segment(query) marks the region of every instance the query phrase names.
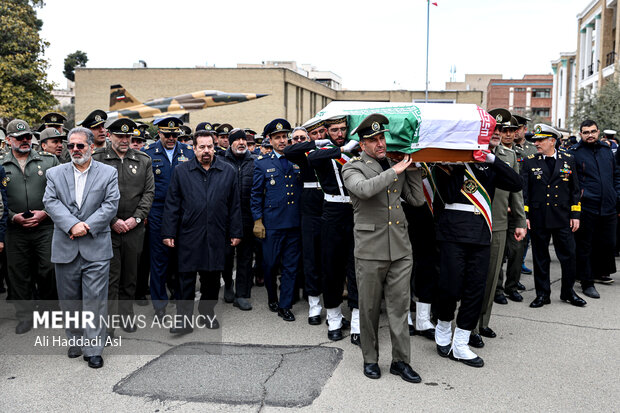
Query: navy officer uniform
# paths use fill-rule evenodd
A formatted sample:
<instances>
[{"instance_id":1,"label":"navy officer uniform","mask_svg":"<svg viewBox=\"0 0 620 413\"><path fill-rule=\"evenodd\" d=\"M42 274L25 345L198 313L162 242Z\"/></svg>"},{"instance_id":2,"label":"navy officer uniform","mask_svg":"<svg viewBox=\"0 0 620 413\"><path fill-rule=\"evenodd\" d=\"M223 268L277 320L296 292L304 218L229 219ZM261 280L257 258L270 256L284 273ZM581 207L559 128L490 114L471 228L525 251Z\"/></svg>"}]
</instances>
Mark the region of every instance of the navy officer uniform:
<instances>
[{"instance_id":1,"label":"navy officer uniform","mask_svg":"<svg viewBox=\"0 0 620 413\"><path fill-rule=\"evenodd\" d=\"M529 155L522 166L520 172L523 183L524 207L530 230L534 268L534 277L537 296L529 307L537 308L550 303L550 265L549 244L552 236L557 257L561 264L562 278L560 299L577 306L583 306L587 303L576 294L573 289L576 273L575 241L570 226L570 220L579 220L581 210L579 181L574 156L562 150L554 150L553 155L543 155L542 144L538 145L539 154ZM535 142L551 138L554 145L561 137L561 133L547 125L539 124L535 126L535 134L532 138Z\"/></svg>"},{"instance_id":2,"label":"navy officer uniform","mask_svg":"<svg viewBox=\"0 0 620 413\"><path fill-rule=\"evenodd\" d=\"M314 169L309 163L307 158L308 154L322 144L329 143L329 141L309 140L287 146L283 151L287 159L299 166L303 185L303 190L301 196L301 232L303 252L303 271L305 278L305 291L308 296L309 306L308 322L312 325L321 325L321 313L320 296L322 292L321 253L321 221L323 198L323 193ZM308 133L324 126L324 121L314 118L307 122L304 127Z\"/></svg>"},{"instance_id":3,"label":"navy officer uniform","mask_svg":"<svg viewBox=\"0 0 620 413\"><path fill-rule=\"evenodd\" d=\"M154 124L158 126L160 139L153 144L145 146L142 150L151 157L155 186L155 194L153 204L148 216L149 241L151 274L150 275L150 292L156 316L160 317L164 315L168 299L166 288L166 280L170 261L174 259L173 251L164 245L161 233L161 229L164 207L164 203L174 168L179 164L194 158L194 153L191 145L175 142L180 132L179 127L183 121L173 117L157 119ZM167 139L174 139L175 143L173 149L166 149L162 141ZM170 266L171 270L175 268L174 264Z\"/></svg>"},{"instance_id":4,"label":"navy officer uniform","mask_svg":"<svg viewBox=\"0 0 620 413\"><path fill-rule=\"evenodd\" d=\"M300 174L300 168L286 159L282 153L278 153L274 144L274 151L270 154L258 156L254 163L255 168L251 196L251 206L253 218L255 220L254 233L258 238L262 238L264 279L268 294L268 302L270 310L276 312L286 321L293 321L295 318L291 311L295 283L300 257L300 202L303 185ZM272 136L282 132L290 132L291 128L289 122L284 119L275 119L265 127L265 136ZM280 292L280 298L278 301L276 271L280 263L282 270Z\"/></svg>"}]
</instances>

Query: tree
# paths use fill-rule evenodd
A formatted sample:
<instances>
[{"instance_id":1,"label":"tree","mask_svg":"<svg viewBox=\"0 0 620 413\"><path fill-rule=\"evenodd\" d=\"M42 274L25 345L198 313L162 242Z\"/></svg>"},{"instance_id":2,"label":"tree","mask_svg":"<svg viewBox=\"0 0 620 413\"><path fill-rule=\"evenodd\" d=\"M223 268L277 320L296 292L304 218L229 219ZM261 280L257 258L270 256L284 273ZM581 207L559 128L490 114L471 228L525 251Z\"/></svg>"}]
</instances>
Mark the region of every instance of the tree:
<instances>
[{"instance_id":1,"label":"tree","mask_svg":"<svg viewBox=\"0 0 620 413\"><path fill-rule=\"evenodd\" d=\"M584 89L579 90L573 108L573 112L569 120L572 130L578 130L582 121L586 119L591 119L597 122L599 129L609 129L620 130L620 83L614 76L598 89L597 93L592 93L588 90Z\"/></svg>"},{"instance_id":2,"label":"tree","mask_svg":"<svg viewBox=\"0 0 620 413\"><path fill-rule=\"evenodd\" d=\"M65 58L64 63L64 69L63 73L66 78L71 81L75 81L75 67L85 67L88 60L86 53L79 50L75 52L70 54Z\"/></svg>"},{"instance_id":3,"label":"tree","mask_svg":"<svg viewBox=\"0 0 620 413\"><path fill-rule=\"evenodd\" d=\"M0 118L6 120L18 117L32 124L38 121L42 113L49 110L57 103L51 92L53 88L53 84L47 80L46 71L49 65L43 57L44 50L49 44L40 38L39 33L43 23L37 17L34 8L43 6L43 1L29 0L1 0L0 5L0 69Z\"/></svg>"}]
</instances>

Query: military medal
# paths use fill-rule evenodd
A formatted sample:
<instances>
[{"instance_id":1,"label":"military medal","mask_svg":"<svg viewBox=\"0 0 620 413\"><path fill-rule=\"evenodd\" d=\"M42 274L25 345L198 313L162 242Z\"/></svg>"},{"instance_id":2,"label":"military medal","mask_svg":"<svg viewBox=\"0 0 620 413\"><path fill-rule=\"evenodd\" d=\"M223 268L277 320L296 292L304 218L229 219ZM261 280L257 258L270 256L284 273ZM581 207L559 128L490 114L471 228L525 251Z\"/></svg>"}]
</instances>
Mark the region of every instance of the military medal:
<instances>
[{"instance_id":1,"label":"military medal","mask_svg":"<svg viewBox=\"0 0 620 413\"><path fill-rule=\"evenodd\" d=\"M43 175L43 171L41 170L39 170L38 173L39 176L42 176Z\"/></svg>"},{"instance_id":2,"label":"military medal","mask_svg":"<svg viewBox=\"0 0 620 413\"><path fill-rule=\"evenodd\" d=\"M155 173L158 175L161 174L161 170L160 169L156 169Z\"/></svg>"},{"instance_id":3,"label":"military medal","mask_svg":"<svg viewBox=\"0 0 620 413\"><path fill-rule=\"evenodd\" d=\"M180 162L184 162L188 160L188 158L183 155L179 157L178 160Z\"/></svg>"},{"instance_id":4,"label":"military medal","mask_svg":"<svg viewBox=\"0 0 620 413\"><path fill-rule=\"evenodd\" d=\"M272 186L276 184L274 183L276 183L274 179L272 178L270 181L270 183Z\"/></svg>"}]
</instances>

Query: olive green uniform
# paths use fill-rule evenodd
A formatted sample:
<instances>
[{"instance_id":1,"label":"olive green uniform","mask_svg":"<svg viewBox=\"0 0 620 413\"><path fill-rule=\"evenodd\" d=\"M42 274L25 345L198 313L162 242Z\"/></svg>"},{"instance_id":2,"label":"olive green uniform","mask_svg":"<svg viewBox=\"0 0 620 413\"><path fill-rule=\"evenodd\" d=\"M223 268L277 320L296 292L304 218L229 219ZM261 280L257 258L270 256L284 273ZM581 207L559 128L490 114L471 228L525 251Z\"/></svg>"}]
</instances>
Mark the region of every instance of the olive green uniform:
<instances>
[{"instance_id":1,"label":"olive green uniform","mask_svg":"<svg viewBox=\"0 0 620 413\"><path fill-rule=\"evenodd\" d=\"M53 265L51 261L51 244L54 225L49 216L35 227L25 228L13 222L15 215L32 210L44 210L43 197L47 182L45 172L59 163L56 157L48 153L31 150L28 156L23 172L12 151L0 155L0 161L5 169L6 175L7 205L9 213L6 237L7 267L12 297L15 301L17 317L19 321L30 321L34 307L33 296L33 286L37 289L39 300L56 300L57 296Z\"/></svg>"},{"instance_id":2,"label":"olive green uniform","mask_svg":"<svg viewBox=\"0 0 620 413\"><path fill-rule=\"evenodd\" d=\"M487 328L489 323L493 304L493 300L504 255L508 236L512 236L514 240L514 232L510 235L508 235L508 225L509 219L508 208L510 207L518 227L525 227L525 216L523 198L522 192L510 192L496 188L492 203L492 224L493 229L491 241L489 267L486 284L481 313L479 319L478 328ZM510 149L500 145L494 149L494 154L517 172L519 169L515 152ZM473 333L479 333L475 329Z\"/></svg>"},{"instance_id":3,"label":"olive green uniform","mask_svg":"<svg viewBox=\"0 0 620 413\"><path fill-rule=\"evenodd\" d=\"M392 361L409 363L410 355L410 340L407 319L410 303L410 280L413 263L411 246L407 230L408 226L401 204L401 197L407 202L417 207L425 203L422 189L421 172L416 170L397 175L393 168L384 169L379 162L363 152L360 157L354 158L343 167L342 172L344 184L350 195L354 211L355 269L358 288L360 313L360 337L364 363L378 363L378 332L381 301L384 294L392 344Z\"/></svg>"},{"instance_id":4,"label":"olive green uniform","mask_svg":"<svg viewBox=\"0 0 620 413\"><path fill-rule=\"evenodd\" d=\"M516 241L514 234L516 228L526 228L525 222L521 223L521 217L512 212L508 214L508 228L506 244L506 252L508 259L506 270L506 280L504 286L504 273L501 266L495 291L495 296L504 292L509 293L513 291L517 291L517 286L520 280L521 268L523 260L524 251L526 244L526 240ZM522 144L513 144L512 148L516 154L519 170L525 159L529 156L538 153L535 146L525 139Z\"/></svg>"},{"instance_id":5,"label":"olive green uniform","mask_svg":"<svg viewBox=\"0 0 620 413\"><path fill-rule=\"evenodd\" d=\"M142 250L145 231L144 222L148 215L154 198L154 180L150 157L144 153L130 148L122 159L118 155L113 149L111 144L105 147L97 149L93 155L93 159L116 168L118 173L118 184L121 197L119 203L116 217L111 221L111 225L115 224L118 219L124 220L133 217L141 221L136 227L128 232L120 234L112 229L112 243L114 255L110 263L110 277L108 290L109 314L133 315L133 304L136 288L139 261Z\"/></svg>"}]
</instances>

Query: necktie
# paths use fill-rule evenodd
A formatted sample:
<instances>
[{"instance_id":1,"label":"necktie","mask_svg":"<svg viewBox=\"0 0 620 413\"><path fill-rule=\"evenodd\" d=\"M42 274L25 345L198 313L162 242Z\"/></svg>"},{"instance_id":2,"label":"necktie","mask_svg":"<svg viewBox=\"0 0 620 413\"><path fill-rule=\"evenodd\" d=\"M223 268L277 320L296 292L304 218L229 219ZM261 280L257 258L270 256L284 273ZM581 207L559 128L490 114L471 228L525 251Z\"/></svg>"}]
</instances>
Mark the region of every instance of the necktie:
<instances>
[{"instance_id":1,"label":"necktie","mask_svg":"<svg viewBox=\"0 0 620 413\"><path fill-rule=\"evenodd\" d=\"M546 156L545 159L545 161L548 167L550 172L553 173L555 165L555 158L552 156Z\"/></svg>"}]
</instances>

